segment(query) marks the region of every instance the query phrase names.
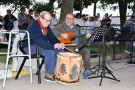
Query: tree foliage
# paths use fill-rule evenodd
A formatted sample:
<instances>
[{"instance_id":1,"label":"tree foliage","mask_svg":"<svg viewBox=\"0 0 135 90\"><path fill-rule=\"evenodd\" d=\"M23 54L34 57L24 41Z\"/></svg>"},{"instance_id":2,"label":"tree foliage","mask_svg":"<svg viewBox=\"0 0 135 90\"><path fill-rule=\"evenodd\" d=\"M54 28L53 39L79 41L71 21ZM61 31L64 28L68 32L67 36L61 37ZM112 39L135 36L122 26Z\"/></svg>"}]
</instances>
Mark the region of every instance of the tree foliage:
<instances>
[{"instance_id":1,"label":"tree foliage","mask_svg":"<svg viewBox=\"0 0 135 90\"><path fill-rule=\"evenodd\" d=\"M82 9L85 8L86 8L94 2L96 0L82 0L83 4L82 2ZM79 11L80 9L81 0L72 0L74 1L73 5L73 9ZM49 0L49 3L52 4L56 1L58 2L58 8L62 8L61 7L62 0Z\"/></svg>"},{"instance_id":2,"label":"tree foliage","mask_svg":"<svg viewBox=\"0 0 135 90\"><path fill-rule=\"evenodd\" d=\"M49 4L51 3L45 3L41 2L43 3L38 2L33 5L33 9L39 12L44 11L46 11L53 12L54 8L52 7L54 6Z\"/></svg>"},{"instance_id":3,"label":"tree foliage","mask_svg":"<svg viewBox=\"0 0 135 90\"><path fill-rule=\"evenodd\" d=\"M12 8L14 12L16 9L21 7L22 6L26 6L28 9L29 7L32 3L34 0L0 0L0 5L4 5L5 6L3 7L8 6L10 5Z\"/></svg>"},{"instance_id":4,"label":"tree foliage","mask_svg":"<svg viewBox=\"0 0 135 90\"><path fill-rule=\"evenodd\" d=\"M128 8L131 9L132 9L132 10L135 14L135 0L133 3L129 3L129 4Z\"/></svg>"},{"instance_id":5,"label":"tree foliage","mask_svg":"<svg viewBox=\"0 0 135 90\"><path fill-rule=\"evenodd\" d=\"M86 8L92 4L95 0L82 0L82 9L85 8ZM74 10L75 10L79 11L81 6L80 7L81 3L81 0L74 0L74 5L73 6Z\"/></svg>"},{"instance_id":6,"label":"tree foliage","mask_svg":"<svg viewBox=\"0 0 135 90\"><path fill-rule=\"evenodd\" d=\"M56 0L49 0L49 4L52 5L53 5L55 1L58 1Z\"/></svg>"},{"instance_id":7,"label":"tree foliage","mask_svg":"<svg viewBox=\"0 0 135 90\"><path fill-rule=\"evenodd\" d=\"M120 3L122 1L126 2L129 6L130 4L128 3L133 3L134 2L135 4L135 1L133 0L100 0L100 3L102 3L101 7L104 9L106 9L110 3L112 6L111 9L115 9L113 10L117 9L116 6L112 5L114 4ZM132 9L131 7L130 9Z\"/></svg>"},{"instance_id":8,"label":"tree foliage","mask_svg":"<svg viewBox=\"0 0 135 90\"><path fill-rule=\"evenodd\" d=\"M32 0L0 0L0 4L3 5L1 4L8 5L17 3L19 5L24 5L29 6L31 4Z\"/></svg>"}]
</instances>

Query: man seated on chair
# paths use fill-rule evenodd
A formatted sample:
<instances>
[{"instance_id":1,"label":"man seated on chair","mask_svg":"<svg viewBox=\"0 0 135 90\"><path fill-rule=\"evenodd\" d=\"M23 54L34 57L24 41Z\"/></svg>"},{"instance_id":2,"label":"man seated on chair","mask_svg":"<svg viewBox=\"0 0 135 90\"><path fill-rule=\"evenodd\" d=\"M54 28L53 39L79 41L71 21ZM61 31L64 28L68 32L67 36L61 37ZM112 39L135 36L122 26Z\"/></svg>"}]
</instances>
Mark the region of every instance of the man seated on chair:
<instances>
[{"instance_id":1,"label":"man seated on chair","mask_svg":"<svg viewBox=\"0 0 135 90\"><path fill-rule=\"evenodd\" d=\"M68 13L66 16L65 22L57 26L52 30L55 36L60 37L64 37L62 38L67 39L69 37L67 33L66 35L66 32L73 32L74 35L79 35L79 30L78 26L74 25L74 15L72 13ZM89 49L85 47L86 48L84 48L78 52L83 55L84 65L84 69L89 71L90 69L90 50ZM74 38L76 39L72 41L72 44L77 44L77 47L81 45L80 44L86 43L85 42L85 40L89 38L91 35L90 33L89 33L84 36L86 37L81 37L80 41L79 38ZM69 49L74 50L75 50L76 46L68 46Z\"/></svg>"},{"instance_id":2,"label":"man seated on chair","mask_svg":"<svg viewBox=\"0 0 135 90\"><path fill-rule=\"evenodd\" d=\"M39 19L38 19L30 24L28 27L28 31L30 35L30 38L34 41L32 42L31 43L31 54L35 54L36 52L36 44L39 48L39 53L43 55L44 56L45 70L45 76L44 80L49 81L56 81L54 77L54 72L56 64L57 57L57 53L59 52L63 52L64 44L60 43L60 41L55 37L50 28L49 25L51 21L51 15L50 13L46 11L42 11L40 14L40 15ZM25 42L23 46L25 51L29 52L28 51L28 46L26 42ZM26 39L26 36L25 37Z\"/></svg>"}]
</instances>

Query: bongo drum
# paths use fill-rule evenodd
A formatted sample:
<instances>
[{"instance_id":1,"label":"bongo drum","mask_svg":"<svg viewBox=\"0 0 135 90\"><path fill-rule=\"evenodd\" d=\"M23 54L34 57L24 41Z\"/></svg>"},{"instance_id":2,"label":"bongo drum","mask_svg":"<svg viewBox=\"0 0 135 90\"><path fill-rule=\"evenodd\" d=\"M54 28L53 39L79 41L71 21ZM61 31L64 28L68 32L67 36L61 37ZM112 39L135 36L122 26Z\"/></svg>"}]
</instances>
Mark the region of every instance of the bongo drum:
<instances>
[{"instance_id":1,"label":"bongo drum","mask_svg":"<svg viewBox=\"0 0 135 90\"><path fill-rule=\"evenodd\" d=\"M55 75L58 80L66 83L73 83L79 81L79 77L81 72L82 64L82 56L80 54L76 54L69 52L62 52L58 53L57 57L57 61Z\"/></svg>"}]
</instances>

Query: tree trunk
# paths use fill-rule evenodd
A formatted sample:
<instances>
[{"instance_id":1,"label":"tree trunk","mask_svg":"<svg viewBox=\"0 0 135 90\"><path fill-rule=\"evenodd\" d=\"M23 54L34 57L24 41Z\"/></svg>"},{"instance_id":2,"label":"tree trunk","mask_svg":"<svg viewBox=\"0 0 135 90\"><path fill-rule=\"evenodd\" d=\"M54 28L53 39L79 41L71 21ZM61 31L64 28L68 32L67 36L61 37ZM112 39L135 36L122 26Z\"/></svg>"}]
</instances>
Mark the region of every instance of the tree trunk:
<instances>
[{"instance_id":1,"label":"tree trunk","mask_svg":"<svg viewBox=\"0 0 135 90\"><path fill-rule=\"evenodd\" d=\"M57 0L49 0L49 4L53 6L53 3Z\"/></svg>"},{"instance_id":2,"label":"tree trunk","mask_svg":"<svg viewBox=\"0 0 135 90\"><path fill-rule=\"evenodd\" d=\"M73 9L73 6L74 0L62 0L61 7L60 21L59 23L62 23L64 21L67 14L68 13L72 13Z\"/></svg>"},{"instance_id":3,"label":"tree trunk","mask_svg":"<svg viewBox=\"0 0 135 90\"><path fill-rule=\"evenodd\" d=\"M80 0L80 15L82 15L83 4L82 6L83 3L83 0Z\"/></svg>"},{"instance_id":4,"label":"tree trunk","mask_svg":"<svg viewBox=\"0 0 135 90\"><path fill-rule=\"evenodd\" d=\"M94 5L93 16L96 16L96 8L97 0L95 0L94 3Z\"/></svg>"},{"instance_id":5,"label":"tree trunk","mask_svg":"<svg viewBox=\"0 0 135 90\"><path fill-rule=\"evenodd\" d=\"M121 28L122 28L126 20L126 16L127 8L127 0L118 0L119 7L120 17L120 24Z\"/></svg>"}]
</instances>

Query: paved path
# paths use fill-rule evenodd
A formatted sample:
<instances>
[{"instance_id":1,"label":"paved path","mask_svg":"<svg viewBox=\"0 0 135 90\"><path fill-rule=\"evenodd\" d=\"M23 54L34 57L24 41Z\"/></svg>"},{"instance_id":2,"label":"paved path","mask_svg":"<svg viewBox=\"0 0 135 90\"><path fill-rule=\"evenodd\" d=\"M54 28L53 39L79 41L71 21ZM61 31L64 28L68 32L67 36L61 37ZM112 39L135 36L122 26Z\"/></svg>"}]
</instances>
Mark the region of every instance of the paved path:
<instances>
[{"instance_id":1,"label":"paved path","mask_svg":"<svg viewBox=\"0 0 135 90\"><path fill-rule=\"evenodd\" d=\"M82 77L82 73L81 72L80 82L70 85L64 85L57 82L53 83L48 82L43 80L44 74L44 72L42 72L42 83L40 84L38 84L37 77L34 73L33 76L33 84L30 84L30 77L29 75L21 76L20 79L16 80L13 78L8 78L6 82L6 88L2 88L2 86L3 80L0 80L0 90L135 90L135 65L132 65L126 64L124 60L120 60L116 62L113 62L115 61L110 62L110 66L108 63L107 66L108 68L113 71L114 76L121 81L119 82L105 78L103 78L102 85L103 86L99 86L99 83L101 78L88 79L84 80ZM110 74L104 74L110 77L112 77L108 75ZM109 67L111 66L112 68Z\"/></svg>"}]
</instances>

